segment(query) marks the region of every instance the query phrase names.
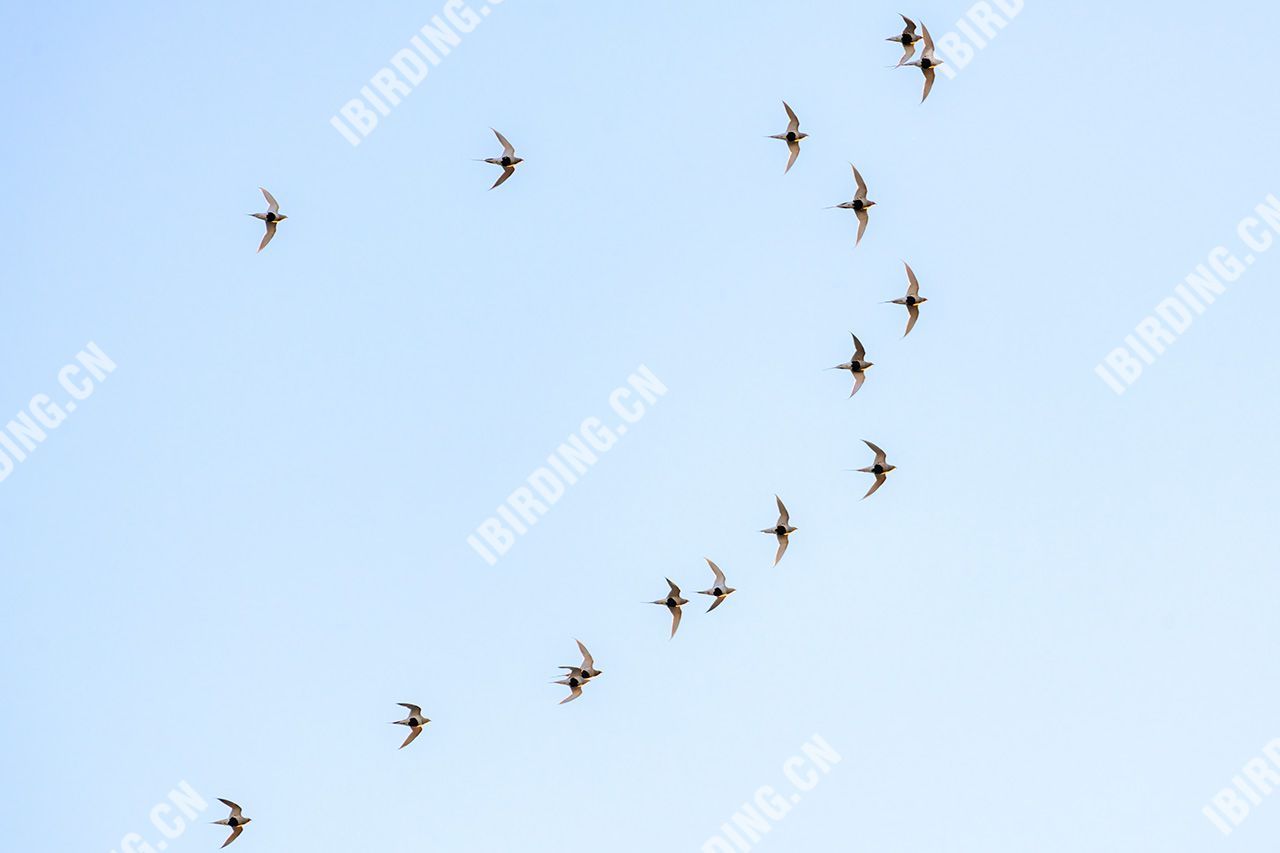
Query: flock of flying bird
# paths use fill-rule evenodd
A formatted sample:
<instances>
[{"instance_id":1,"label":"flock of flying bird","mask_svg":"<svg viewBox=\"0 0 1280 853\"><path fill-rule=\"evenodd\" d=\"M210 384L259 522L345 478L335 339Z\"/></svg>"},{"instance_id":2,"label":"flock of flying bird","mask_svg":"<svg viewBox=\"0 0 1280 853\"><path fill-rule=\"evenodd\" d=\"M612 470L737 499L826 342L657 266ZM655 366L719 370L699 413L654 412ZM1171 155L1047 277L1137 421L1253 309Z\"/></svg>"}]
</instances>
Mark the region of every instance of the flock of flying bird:
<instances>
[{"instance_id":1,"label":"flock of flying bird","mask_svg":"<svg viewBox=\"0 0 1280 853\"><path fill-rule=\"evenodd\" d=\"M922 35L917 35L917 24L902 14L906 26L901 33L886 40L902 45L903 54L895 68L911 66L920 68L925 78L922 102L928 97L935 79L935 68L944 62L935 57L933 40L926 26L921 25ZM582 696L583 687L602 673L595 665L592 655L581 641L575 641L582 656L580 665L562 665L563 676L551 682L570 688L560 705ZM828 208L853 210L859 222L855 247L861 243L869 221L869 209L877 203L868 199L867 185L857 168L851 165L857 188L852 200ZM928 299L919 295L919 282L910 265L904 262L908 283L906 295L883 303L907 307L908 319L903 337L909 335L920 317L920 306ZM789 512L780 497L774 495L779 515L775 524L760 531L776 538L778 544L773 566L777 566L788 548L789 538L798 528L791 525ZM503 149L501 156L478 160L500 167L502 172L490 189L499 187L512 176L523 159L517 156L513 145L498 130L492 129ZM864 438L875 459L870 466L850 470L874 475L874 482L862 498L870 497L883 485L896 466L889 464L884 450ZM783 105L789 120L786 132L768 137L786 142L790 153L784 174L791 170L800 154L800 142L809 136L799 130L799 118L784 100ZM850 371L853 378L852 398L865 383L866 371L874 364L866 360L866 349L856 335L852 336L855 351L850 360L830 369ZM278 224L289 217L279 212L279 205L269 190L259 187L268 204L267 212L249 214L265 223L265 233L258 248L260 253L275 236ZM666 578L669 590L666 596L649 603L666 607L671 617L670 637L674 638L682 618L682 607L689 603L676 583ZM704 558L713 573L713 586L697 593L714 599L706 612L715 611L736 589L728 585L724 572L710 558ZM408 716L391 724L405 726L410 730L399 749L405 748L416 739L431 720L424 715L421 707L411 703L397 703L408 711ZM235 841L251 821L233 801L219 798L231 811L228 818L213 822L232 829L222 848ZM916 44L922 40L925 44L920 56L915 60Z\"/></svg>"}]
</instances>

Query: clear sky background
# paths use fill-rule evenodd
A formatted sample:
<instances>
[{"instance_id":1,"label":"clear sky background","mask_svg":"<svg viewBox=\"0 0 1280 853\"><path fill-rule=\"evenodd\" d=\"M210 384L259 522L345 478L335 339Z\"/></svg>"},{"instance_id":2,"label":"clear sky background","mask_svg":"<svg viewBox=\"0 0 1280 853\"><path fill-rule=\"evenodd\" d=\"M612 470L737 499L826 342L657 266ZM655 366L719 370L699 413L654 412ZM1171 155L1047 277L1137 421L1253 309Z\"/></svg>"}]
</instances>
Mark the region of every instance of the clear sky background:
<instances>
[{"instance_id":1,"label":"clear sky background","mask_svg":"<svg viewBox=\"0 0 1280 853\"><path fill-rule=\"evenodd\" d=\"M1279 730L1274 318L1280 251L1265 256L1122 398L1092 368L1217 244L1238 248L1235 224L1280 183L1269 40L1280 11L1265 2L1028 3L1013 24L922 106L916 70L893 70L899 3L505 2L356 149L327 121L440 8L438 3L12 4L0 11L0 58L6 86L0 417L11 418L92 340L119 368L0 488L1 816L8 850L108 852L130 831L157 840L146 815L177 782L241 802L256 820L232 850L251 851L694 851L763 784L788 790L780 765L817 733L845 758L760 845L774 851L1273 851L1280 834L1280 796L1271 796L1226 840L1199 811ZM464 538L643 362L670 391L496 567L485 566ZM695 602L674 642L655 599L669 576L691 591L708 586L710 555L740 591L710 616ZM572 704L550 680L578 636L606 673ZM850 212L822 208L851 198L853 160L879 203L859 249ZM833 366L850 356L848 332L857 331L876 366L856 399ZM910 338L901 337L905 257L931 299ZM865 503L867 453L860 438L881 443L900 470ZM495 144L488 127L502 129L528 163L493 193ZM273 190L290 218L260 256L259 184ZM169 851L215 850L225 837L214 806ZM800 527L782 564L772 569L775 491ZM784 97L813 136L785 175ZM435 722L404 752L397 701L419 702ZM969 4L927 1L903 10L945 32Z\"/></svg>"}]
</instances>

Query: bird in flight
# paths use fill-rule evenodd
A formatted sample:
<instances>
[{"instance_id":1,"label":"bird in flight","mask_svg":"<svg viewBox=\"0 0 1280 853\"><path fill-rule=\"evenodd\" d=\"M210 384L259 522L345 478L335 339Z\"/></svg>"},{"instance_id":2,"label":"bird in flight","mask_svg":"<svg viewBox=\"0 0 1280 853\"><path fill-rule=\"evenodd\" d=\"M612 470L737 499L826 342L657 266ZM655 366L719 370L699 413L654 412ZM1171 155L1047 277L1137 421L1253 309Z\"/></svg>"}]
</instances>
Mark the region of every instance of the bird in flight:
<instances>
[{"instance_id":1,"label":"bird in flight","mask_svg":"<svg viewBox=\"0 0 1280 853\"><path fill-rule=\"evenodd\" d=\"M864 439L864 443L875 453L874 465L855 470L864 473L869 473L875 475L875 481L863 498L864 500L876 492L887 479L887 474L896 469L896 466L888 464L885 452L875 444Z\"/></svg>"},{"instance_id":2,"label":"bird in flight","mask_svg":"<svg viewBox=\"0 0 1280 853\"><path fill-rule=\"evenodd\" d=\"M399 749L405 748L420 735L425 725L432 721L423 715L422 710L419 706L409 703L396 703L409 710L409 714L405 719L393 722L393 724L408 726L411 730Z\"/></svg>"},{"instance_id":3,"label":"bird in flight","mask_svg":"<svg viewBox=\"0 0 1280 853\"><path fill-rule=\"evenodd\" d=\"M491 128L503 147L503 153L501 157L493 158L486 158L483 162L503 167L503 172L490 189L496 188L505 182L514 172L517 165L523 162L523 158L517 157L513 146L500 132Z\"/></svg>"},{"instance_id":4,"label":"bird in flight","mask_svg":"<svg viewBox=\"0 0 1280 853\"><path fill-rule=\"evenodd\" d=\"M581 666L562 666L558 668L569 670L562 679L555 680L554 683L570 687L570 695L561 700L560 704L564 704L577 698L582 695L582 686L603 672L595 668L593 658L581 641L576 641L583 658Z\"/></svg>"},{"instance_id":5,"label":"bird in flight","mask_svg":"<svg viewBox=\"0 0 1280 853\"><path fill-rule=\"evenodd\" d=\"M583 683L603 673L594 667L594 661L588 650L580 641L576 641L583 658L581 666L559 666L560 669L568 670L567 677L577 677Z\"/></svg>"},{"instance_id":6,"label":"bird in flight","mask_svg":"<svg viewBox=\"0 0 1280 853\"><path fill-rule=\"evenodd\" d=\"M859 244L866 229L869 220L868 209L877 203L866 199L868 191L865 181L856 167L850 164L857 184L857 190L852 201L828 207L827 209L849 209L854 211L859 221L859 225L855 247Z\"/></svg>"},{"instance_id":7,"label":"bird in flight","mask_svg":"<svg viewBox=\"0 0 1280 853\"><path fill-rule=\"evenodd\" d=\"M789 513L779 496L775 495L775 498L779 512L779 518L774 527L763 529L762 533L775 535L778 542L778 548L775 558L774 567L779 563L788 546L790 534L798 530L789 524Z\"/></svg>"},{"instance_id":8,"label":"bird in flight","mask_svg":"<svg viewBox=\"0 0 1280 853\"><path fill-rule=\"evenodd\" d=\"M276 200L270 192L264 188L259 187L268 204L268 210L264 213L248 214L265 222L265 233L256 252L261 252L273 238L276 233L277 223L284 221L288 217L279 213L279 206Z\"/></svg>"},{"instance_id":9,"label":"bird in flight","mask_svg":"<svg viewBox=\"0 0 1280 853\"><path fill-rule=\"evenodd\" d=\"M553 683L569 686L571 691L569 696L561 700L559 704L564 704L582 696L582 687L588 681L571 675L563 679L557 680Z\"/></svg>"},{"instance_id":10,"label":"bird in flight","mask_svg":"<svg viewBox=\"0 0 1280 853\"><path fill-rule=\"evenodd\" d=\"M790 152L790 156L784 174L791 169L800 153L800 140L806 139L808 135L799 131L799 119L789 105L784 100L783 105L789 119L786 133L771 136L770 138L786 141Z\"/></svg>"},{"instance_id":11,"label":"bird in flight","mask_svg":"<svg viewBox=\"0 0 1280 853\"><path fill-rule=\"evenodd\" d=\"M699 592L699 594L710 595L715 599L706 612L714 611L731 593L736 592L735 588L727 586L725 575L717 565L708 558L704 558L714 573L714 583L712 588Z\"/></svg>"},{"instance_id":12,"label":"bird in flight","mask_svg":"<svg viewBox=\"0 0 1280 853\"><path fill-rule=\"evenodd\" d=\"M670 588L669 594L663 599L656 600L649 603L666 606L672 615L671 638L674 638L682 617L681 606L689 602L682 597L680 588L668 578L666 580Z\"/></svg>"},{"instance_id":13,"label":"bird in flight","mask_svg":"<svg viewBox=\"0 0 1280 853\"><path fill-rule=\"evenodd\" d=\"M853 374L854 384L850 397L854 396L860 389L865 381L866 370L874 364L865 360L865 348L855 334L851 334L855 348L855 352L849 362L835 366L828 369L848 370Z\"/></svg>"},{"instance_id":14,"label":"bird in flight","mask_svg":"<svg viewBox=\"0 0 1280 853\"><path fill-rule=\"evenodd\" d=\"M224 848L237 839L243 831L245 825L251 822L251 818L244 817L240 806L226 799L220 798L218 799L232 811L227 819L211 822L215 825L229 826L233 831L221 847Z\"/></svg>"},{"instance_id":15,"label":"bird in flight","mask_svg":"<svg viewBox=\"0 0 1280 853\"><path fill-rule=\"evenodd\" d=\"M906 306L909 317L903 337L907 336L913 328L919 318L920 311L918 307L929 299L919 296L919 282L912 268L904 261L909 284L906 296L889 301L883 304L896 304Z\"/></svg>"},{"instance_id":16,"label":"bird in flight","mask_svg":"<svg viewBox=\"0 0 1280 853\"><path fill-rule=\"evenodd\" d=\"M921 39L917 34L917 27L916 23L904 15L899 14L905 23L905 27L901 34L885 40L897 43L903 47L904 53L896 67L900 67L913 57L916 51L915 45Z\"/></svg>"},{"instance_id":17,"label":"bird in flight","mask_svg":"<svg viewBox=\"0 0 1280 853\"><path fill-rule=\"evenodd\" d=\"M927 99L935 81L936 74L934 69L945 62L936 58L934 42L926 26L922 25L924 42L925 46L919 59L903 64L920 68L924 76L925 80L921 104Z\"/></svg>"}]
</instances>

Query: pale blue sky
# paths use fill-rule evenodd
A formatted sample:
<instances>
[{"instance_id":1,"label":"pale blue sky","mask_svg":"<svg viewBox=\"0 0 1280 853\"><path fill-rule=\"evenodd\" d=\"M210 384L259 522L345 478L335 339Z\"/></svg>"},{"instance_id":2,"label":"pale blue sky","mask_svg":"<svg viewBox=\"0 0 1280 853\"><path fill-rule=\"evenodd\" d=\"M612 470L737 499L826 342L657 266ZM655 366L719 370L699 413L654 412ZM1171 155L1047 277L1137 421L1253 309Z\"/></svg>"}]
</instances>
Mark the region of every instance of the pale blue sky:
<instances>
[{"instance_id":1,"label":"pale blue sky","mask_svg":"<svg viewBox=\"0 0 1280 853\"><path fill-rule=\"evenodd\" d=\"M898 4L506 2L356 149L327 122L440 7L438 3L7 4L0 14L0 56L8 91L1 220L6 287L0 309L0 418L11 418L92 340L120 366L0 487L0 557L3 567L0 817L11 850L104 851L135 830L156 841L147 813L178 782L241 802L255 820L234 851L695 851L816 732L845 757L759 847L776 851L1265 851L1280 837L1280 795L1224 840L1199 809L1280 731L1275 556L1277 364L1272 343L1280 252L1263 257L1125 396L1114 396L1092 369L1217 244L1236 248L1235 224L1280 183L1267 43L1280 11L1264 2L1129 4L1029 2L1011 26L921 107L918 71L892 71ZM496 568L484 566L464 537L643 362L670 391ZM674 642L655 599L668 575L689 591L706 587L708 555L740 591L712 615L692 606ZM574 656L573 637L587 641L605 674L570 706L548 679ZM822 208L852 197L851 159L880 203L859 249L851 214ZM910 339L901 336L902 257L913 263L931 300ZM860 438L882 444L900 470L866 502ZM877 366L855 400L837 372L854 330ZM528 163L493 193L495 144L490 125L509 135ZM784 97L812 136L794 170L783 177ZM259 184L272 189L290 219L260 256ZM801 528L781 566L771 568L775 491ZM435 722L403 753L396 701L419 701ZM904 10L945 32L969 5L928 1ZM202 824L169 845L173 853L215 850L226 833Z\"/></svg>"}]
</instances>

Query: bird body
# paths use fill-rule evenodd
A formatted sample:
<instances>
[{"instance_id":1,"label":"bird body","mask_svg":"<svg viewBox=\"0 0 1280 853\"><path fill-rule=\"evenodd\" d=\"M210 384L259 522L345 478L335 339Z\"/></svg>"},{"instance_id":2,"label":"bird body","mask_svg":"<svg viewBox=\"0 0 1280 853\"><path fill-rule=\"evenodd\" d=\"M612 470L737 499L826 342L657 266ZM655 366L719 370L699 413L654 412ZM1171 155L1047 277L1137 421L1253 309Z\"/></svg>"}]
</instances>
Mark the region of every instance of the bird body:
<instances>
[{"instance_id":1,"label":"bird body","mask_svg":"<svg viewBox=\"0 0 1280 853\"><path fill-rule=\"evenodd\" d=\"M857 185L857 189L854 198L850 201L833 206L827 209L849 209L854 211L859 221L859 226L855 246L859 244L865 232L869 219L868 208L875 206L876 202L867 199L868 190L865 181L856 167L850 164Z\"/></svg>"},{"instance_id":2,"label":"bird body","mask_svg":"<svg viewBox=\"0 0 1280 853\"><path fill-rule=\"evenodd\" d=\"M737 589L728 586L725 575L715 563L708 558L704 558L714 573L714 582L711 588L699 592L699 594L713 596L714 600L706 612L714 610L732 593Z\"/></svg>"},{"instance_id":3,"label":"bird body","mask_svg":"<svg viewBox=\"0 0 1280 853\"><path fill-rule=\"evenodd\" d=\"M828 369L846 370L850 371L854 379L854 384L850 397L854 396L860 389L865 381L866 371L875 364L865 360L865 349L857 336L851 333L855 348L855 352L850 361Z\"/></svg>"},{"instance_id":4,"label":"bird body","mask_svg":"<svg viewBox=\"0 0 1280 853\"><path fill-rule=\"evenodd\" d=\"M900 14L906 26L901 34L885 40L900 44L904 50L904 54L895 68L900 67L913 57L915 53L915 45L920 41L920 37L916 34L917 27L915 23L904 15Z\"/></svg>"},{"instance_id":5,"label":"bird body","mask_svg":"<svg viewBox=\"0 0 1280 853\"><path fill-rule=\"evenodd\" d=\"M669 592L665 598L653 601L649 603L666 606L672 617L672 624L670 638L674 638L682 617L681 607L689 601L682 597L680 587L668 578Z\"/></svg>"},{"instance_id":6,"label":"bird body","mask_svg":"<svg viewBox=\"0 0 1280 853\"><path fill-rule=\"evenodd\" d=\"M580 666L563 666L557 667L568 671L567 677L577 679L583 683L603 673L595 668L593 659L588 650L580 641L576 641L584 659Z\"/></svg>"},{"instance_id":7,"label":"bird body","mask_svg":"<svg viewBox=\"0 0 1280 853\"><path fill-rule=\"evenodd\" d=\"M222 845L223 849L237 839L243 831L245 826L253 820L244 816L241 807L233 802L219 797L221 802L231 810L229 818L212 822L212 824L226 826L232 829L232 833Z\"/></svg>"},{"instance_id":8,"label":"bird body","mask_svg":"<svg viewBox=\"0 0 1280 853\"><path fill-rule=\"evenodd\" d=\"M494 189L502 184L514 173L516 166L523 162L523 158L517 157L513 146L499 131L491 129L503 147L503 153L501 157L483 159L483 162L502 167L504 171L489 189Z\"/></svg>"},{"instance_id":9,"label":"bird body","mask_svg":"<svg viewBox=\"0 0 1280 853\"><path fill-rule=\"evenodd\" d=\"M279 213L279 205L271 193L264 188L259 187L269 205L266 213L253 213L248 215L265 222L265 233L256 252L261 252L273 238L276 234L277 224L287 219L287 216Z\"/></svg>"},{"instance_id":10,"label":"bird body","mask_svg":"<svg viewBox=\"0 0 1280 853\"><path fill-rule=\"evenodd\" d=\"M399 749L403 749L415 740L421 733L423 729L431 720L423 715L422 710L419 706L409 703L396 703L408 710L409 714L405 719L393 722L392 724L408 726L411 730Z\"/></svg>"},{"instance_id":11,"label":"bird body","mask_svg":"<svg viewBox=\"0 0 1280 853\"><path fill-rule=\"evenodd\" d=\"M895 470L897 466L888 463L885 451L869 441L864 439L864 443L875 453L874 463L870 466L855 470L864 473L869 473L875 475L875 481L863 498L864 500L877 491L886 480L889 472Z\"/></svg>"},{"instance_id":12,"label":"bird body","mask_svg":"<svg viewBox=\"0 0 1280 853\"><path fill-rule=\"evenodd\" d=\"M918 320L920 313L919 306L928 301L928 298L919 296L919 282L912 268L904 261L909 283L907 292L905 296L891 300L887 304L895 304L905 306L908 311L909 319L903 337L905 338L911 331Z\"/></svg>"},{"instance_id":13,"label":"bird body","mask_svg":"<svg viewBox=\"0 0 1280 853\"><path fill-rule=\"evenodd\" d=\"M799 119L789 105L784 100L783 105L789 119L787 130L784 134L773 135L768 138L783 140L787 143L790 153L788 162L784 170L784 174L790 171L800 153L800 141L808 137L808 134L799 131Z\"/></svg>"},{"instance_id":14,"label":"bird body","mask_svg":"<svg viewBox=\"0 0 1280 853\"><path fill-rule=\"evenodd\" d=\"M582 687L603 672L595 667L593 657L581 641L575 640L583 657L582 665L578 666L564 666L558 667L569 671L563 677L552 682L570 687L570 695L561 700L559 704L563 704L579 697L582 693Z\"/></svg>"},{"instance_id":15,"label":"bird body","mask_svg":"<svg viewBox=\"0 0 1280 853\"><path fill-rule=\"evenodd\" d=\"M799 528L790 525L788 511L779 496L775 495L775 499L779 513L779 519L773 527L761 530L762 533L774 535L779 543L775 558L774 567L778 564L787 549L789 542L789 536Z\"/></svg>"},{"instance_id":16,"label":"bird body","mask_svg":"<svg viewBox=\"0 0 1280 853\"><path fill-rule=\"evenodd\" d=\"M926 26L922 25L924 45L920 58L903 64L920 68L925 78L925 82L921 102L927 99L935 81L936 75L935 68L945 63L935 56L935 46L932 38Z\"/></svg>"}]
</instances>

